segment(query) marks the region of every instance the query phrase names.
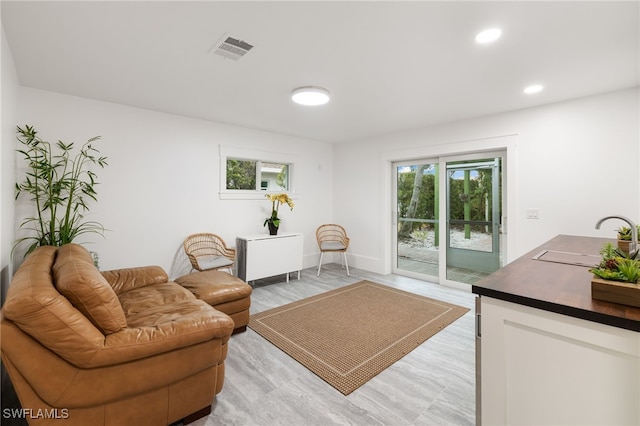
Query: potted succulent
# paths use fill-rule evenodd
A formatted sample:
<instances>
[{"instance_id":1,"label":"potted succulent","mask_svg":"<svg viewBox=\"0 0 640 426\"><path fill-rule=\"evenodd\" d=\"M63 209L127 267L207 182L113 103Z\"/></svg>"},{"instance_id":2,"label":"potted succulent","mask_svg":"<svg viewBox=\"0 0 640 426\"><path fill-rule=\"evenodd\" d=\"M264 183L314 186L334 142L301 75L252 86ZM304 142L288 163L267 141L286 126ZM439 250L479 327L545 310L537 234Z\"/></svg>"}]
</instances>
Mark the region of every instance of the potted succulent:
<instances>
[{"instance_id":1,"label":"potted succulent","mask_svg":"<svg viewBox=\"0 0 640 426\"><path fill-rule=\"evenodd\" d=\"M97 201L96 184L96 174L90 169L94 166L103 167L107 165L106 158L92 145L100 136L90 139L79 148L79 152L74 153L74 144L59 141L54 145L41 139L33 127L26 124L25 128L17 127L18 141L23 145L18 151L26 162L26 171L23 181L16 183L16 200L23 194L34 204L35 213L21 222L20 227L31 231L28 235L15 241L14 249L23 242L30 242L25 255L29 254L37 247L46 245L59 246L69 243L82 234L93 233L103 234L104 228L100 223L85 220L84 216L88 209L89 201Z\"/></svg>"},{"instance_id":2,"label":"potted succulent","mask_svg":"<svg viewBox=\"0 0 640 426\"><path fill-rule=\"evenodd\" d=\"M629 246L631 242L632 236L631 228L627 226L624 226L617 229L617 245L619 250L625 253L629 254ZM640 236L640 225L637 225L638 233Z\"/></svg>"},{"instance_id":3,"label":"potted succulent","mask_svg":"<svg viewBox=\"0 0 640 426\"><path fill-rule=\"evenodd\" d=\"M595 267L588 271L594 274L592 281L592 298L623 304L640 307L640 260L637 252L631 255L615 247L611 243L607 243L603 247L600 252L602 256L601 262Z\"/></svg>"}]
</instances>

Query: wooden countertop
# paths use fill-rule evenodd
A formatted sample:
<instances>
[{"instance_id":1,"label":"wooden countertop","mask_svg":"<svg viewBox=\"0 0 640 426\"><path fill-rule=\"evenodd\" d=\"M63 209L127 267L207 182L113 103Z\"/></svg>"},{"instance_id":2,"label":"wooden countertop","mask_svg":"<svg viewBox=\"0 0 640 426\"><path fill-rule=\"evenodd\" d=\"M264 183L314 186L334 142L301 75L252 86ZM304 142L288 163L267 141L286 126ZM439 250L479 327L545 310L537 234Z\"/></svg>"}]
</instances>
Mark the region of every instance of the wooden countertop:
<instances>
[{"instance_id":1,"label":"wooden countertop","mask_svg":"<svg viewBox=\"0 0 640 426\"><path fill-rule=\"evenodd\" d=\"M553 250L598 255L604 243L616 241L610 239L578 236L559 235L495 272L472 287L473 293L587 320L640 332L640 308L591 299L591 279L593 275L588 272L588 267L536 260L532 258L544 250Z\"/></svg>"}]
</instances>

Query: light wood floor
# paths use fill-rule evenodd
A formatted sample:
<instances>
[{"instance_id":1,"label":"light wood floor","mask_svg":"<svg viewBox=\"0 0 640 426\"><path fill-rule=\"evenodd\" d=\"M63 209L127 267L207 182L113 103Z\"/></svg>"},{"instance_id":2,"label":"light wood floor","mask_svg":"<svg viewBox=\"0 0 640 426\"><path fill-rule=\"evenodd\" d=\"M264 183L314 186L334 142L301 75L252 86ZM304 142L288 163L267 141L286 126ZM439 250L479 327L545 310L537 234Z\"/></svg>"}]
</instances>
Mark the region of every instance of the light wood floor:
<instances>
[{"instance_id":1,"label":"light wood floor","mask_svg":"<svg viewBox=\"0 0 640 426\"><path fill-rule=\"evenodd\" d=\"M319 278L314 268L302 270L301 280L293 279L287 284L283 277L254 282L251 313L256 313L365 279L470 308L469 312L348 396L343 395L250 329L231 338L226 363L225 385L213 405L211 415L192 424L196 426L231 425L282 426L362 425L475 425L475 356L474 297L472 293L395 275L380 275L352 268L349 278L339 264L331 264L323 267Z\"/></svg>"}]
</instances>

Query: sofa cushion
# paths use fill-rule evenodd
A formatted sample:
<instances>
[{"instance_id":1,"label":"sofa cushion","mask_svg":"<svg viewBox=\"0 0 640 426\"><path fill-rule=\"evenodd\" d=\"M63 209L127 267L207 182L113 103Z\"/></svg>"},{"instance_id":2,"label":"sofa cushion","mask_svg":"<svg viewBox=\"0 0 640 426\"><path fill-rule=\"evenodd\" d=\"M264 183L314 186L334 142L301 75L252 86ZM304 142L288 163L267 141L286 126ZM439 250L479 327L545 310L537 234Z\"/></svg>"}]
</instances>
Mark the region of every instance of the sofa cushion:
<instances>
[{"instance_id":1,"label":"sofa cushion","mask_svg":"<svg viewBox=\"0 0 640 426\"><path fill-rule=\"evenodd\" d=\"M117 295L127 320L127 324L131 327L135 326L130 322L130 318L134 315L144 315L144 313L159 306L169 306L186 301L192 301L196 300L195 296L185 289L174 282L167 282L159 284L137 288Z\"/></svg>"},{"instance_id":2,"label":"sofa cushion","mask_svg":"<svg viewBox=\"0 0 640 426\"><path fill-rule=\"evenodd\" d=\"M230 302L246 299L246 303L250 304L250 297L252 293L252 287L241 279L222 271L209 271L197 272L184 275L175 279L175 282L181 285L195 295L198 299L202 300L215 307Z\"/></svg>"},{"instance_id":3,"label":"sofa cushion","mask_svg":"<svg viewBox=\"0 0 640 426\"><path fill-rule=\"evenodd\" d=\"M168 282L169 279L164 269L159 266L149 266L135 267L106 271L101 271L102 274L107 280L117 295L138 288Z\"/></svg>"},{"instance_id":4,"label":"sofa cushion","mask_svg":"<svg viewBox=\"0 0 640 426\"><path fill-rule=\"evenodd\" d=\"M79 310L99 329L106 335L120 331L127 327L126 319L121 305L114 291L107 281L93 264L90 254L85 248L76 244L68 244L59 248L53 269L55 286L72 304L75 308Z\"/></svg>"}]
</instances>

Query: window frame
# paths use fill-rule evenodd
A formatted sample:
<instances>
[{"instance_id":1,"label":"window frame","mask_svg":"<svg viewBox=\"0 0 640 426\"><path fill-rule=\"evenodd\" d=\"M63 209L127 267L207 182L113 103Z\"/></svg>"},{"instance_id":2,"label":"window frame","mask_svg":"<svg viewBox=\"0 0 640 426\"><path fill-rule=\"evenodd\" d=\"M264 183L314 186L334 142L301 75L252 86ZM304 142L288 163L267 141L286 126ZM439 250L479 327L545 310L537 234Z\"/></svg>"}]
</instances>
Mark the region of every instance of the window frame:
<instances>
[{"instance_id":1,"label":"window frame","mask_svg":"<svg viewBox=\"0 0 640 426\"><path fill-rule=\"evenodd\" d=\"M219 147L220 161L220 171L219 194L220 199L234 199L239 200L264 199L265 194L278 193L286 193L293 198L297 198L294 188L295 176L295 163L296 157L290 154L272 152L220 145ZM227 189L227 159L255 161L258 163L267 163L286 164L288 167L288 189L277 191L238 189ZM260 176L256 176L257 185L261 181Z\"/></svg>"}]
</instances>

